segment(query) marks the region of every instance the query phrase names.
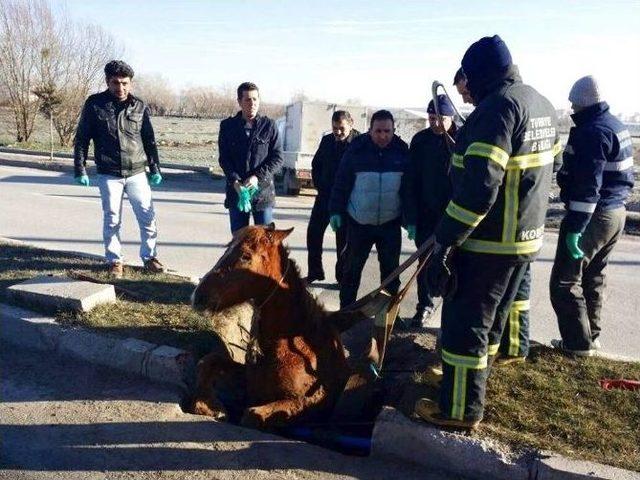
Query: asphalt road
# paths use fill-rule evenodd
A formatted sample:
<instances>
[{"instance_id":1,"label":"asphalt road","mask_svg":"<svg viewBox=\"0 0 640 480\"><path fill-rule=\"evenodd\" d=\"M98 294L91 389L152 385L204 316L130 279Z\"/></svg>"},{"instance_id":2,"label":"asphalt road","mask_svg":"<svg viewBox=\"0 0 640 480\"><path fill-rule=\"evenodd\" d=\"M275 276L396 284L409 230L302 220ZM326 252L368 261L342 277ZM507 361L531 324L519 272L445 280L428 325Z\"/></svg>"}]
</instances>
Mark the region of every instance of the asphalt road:
<instances>
[{"instance_id":1,"label":"asphalt road","mask_svg":"<svg viewBox=\"0 0 640 480\"><path fill-rule=\"evenodd\" d=\"M186 479L252 480L263 479L304 480L335 479L387 479L392 478L453 480L458 477L426 472L416 466L384 462L371 458L348 456L312 445L183 413L178 405L180 392L123 373L46 354L26 351L0 343L0 368L3 372L0 387L0 479L14 480L123 479L175 480Z\"/></svg>"},{"instance_id":2,"label":"asphalt road","mask_svg":"<svg viewBox=\"0 0 640 480\"><path fill-rule=\"evenodd\" d=\"M0 235L48 248L77 251L102 255L100 194L96 187L75 186L70 175L57 172L0 165ZM168 268L192 276L200 277L210 269L223 252L230 236L227 212L224 207L223 181L214 181L201 174L173 173L165 171L166 181L153 191L159 224L159 257ZM603 313L602 349L607 353L640 359L640 238L626 236L617 244L608 271L607 301ZM539 260L533 266L532 321L532 339L545 343L559 336L555 317L549 301L548 282L558 236L548 232ZM296 227L288 240L292 256L300 266L302 274L306 275L306 228L313 200L312 196L278 197L274 220L280 228ZM328 229L325 236L325 272L331 277L314 290L329 308L338 308L338 293L331 282L335 257L335 246L332 232ZM124 249L128 261L139 264L138 251L138 230L133 213L126 203L122 233ZM374 251L364 272L360 294L370 291L380 283ZM414 289L402 305L401 315L412 316L416 302ZM409 255L416 247L403 237L403 257ZM439 314L433 317L434 326L439 323Z\"/></svg>"}]
</instances>

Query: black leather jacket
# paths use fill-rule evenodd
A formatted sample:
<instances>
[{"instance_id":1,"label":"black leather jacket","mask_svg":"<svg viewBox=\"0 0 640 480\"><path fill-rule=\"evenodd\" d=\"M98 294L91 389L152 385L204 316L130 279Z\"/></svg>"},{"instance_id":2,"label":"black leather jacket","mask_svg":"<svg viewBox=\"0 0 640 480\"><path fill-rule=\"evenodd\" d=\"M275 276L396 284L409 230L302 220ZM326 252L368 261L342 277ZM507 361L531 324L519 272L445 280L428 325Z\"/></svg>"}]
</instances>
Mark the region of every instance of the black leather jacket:
<instances>
[{"instance_id":1,"label":"black leather jacket","mask_svg":"<svg viewBox=\"0 0 640 480\"><path fill-rule=\"evenodd\" d=\"M159 173L159 160L157 147L148 109L142 100L130 94L123 106L107 91L92 95L86 101L79 121L74 144L74 168L75 176L86 175L86 163L88 156L89 142L93 140L95 161L98 173L122 177L127 177L143 172L147 164L151 173Z\"/></svg>"}]
</instances>

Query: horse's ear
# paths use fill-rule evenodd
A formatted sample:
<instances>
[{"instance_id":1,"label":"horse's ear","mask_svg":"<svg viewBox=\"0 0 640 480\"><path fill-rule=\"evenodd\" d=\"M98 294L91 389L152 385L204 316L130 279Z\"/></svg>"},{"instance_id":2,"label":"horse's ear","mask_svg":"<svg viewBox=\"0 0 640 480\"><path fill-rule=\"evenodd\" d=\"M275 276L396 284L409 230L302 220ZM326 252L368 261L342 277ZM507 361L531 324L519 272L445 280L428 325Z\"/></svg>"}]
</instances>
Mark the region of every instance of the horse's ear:
<instances>
[{"instance_id":1,"label":"horse's ear","mask_svg":"<svg viewBox=\"0 0 640 480\"><path fill-rule=\"evenodd\" d=\"M270 223L266 225L266 230L273 231L276 229L275 223L274 222L270 222Z\"/></svg>"},{"instance_id":2,"label":"horse's ear","mask_svg":"<svg viewBox=\"0 0 640 480\"><path fill-rule=\"evenodd\" d=\"M289 236L294 229L294 227L289 228L291 229L267 231L267 235L272 242L277 243L281 243L285 238Z\"/></svg>"}]
</instances>

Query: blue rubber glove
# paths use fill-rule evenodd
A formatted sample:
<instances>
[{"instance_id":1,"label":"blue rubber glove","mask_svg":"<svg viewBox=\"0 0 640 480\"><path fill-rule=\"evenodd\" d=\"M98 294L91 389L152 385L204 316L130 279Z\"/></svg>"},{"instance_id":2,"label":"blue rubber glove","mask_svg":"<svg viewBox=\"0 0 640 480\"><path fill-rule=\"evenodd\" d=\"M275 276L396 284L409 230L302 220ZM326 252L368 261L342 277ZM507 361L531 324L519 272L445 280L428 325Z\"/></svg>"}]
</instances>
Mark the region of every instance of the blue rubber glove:
<instances>
[{"instance_id":1,"label":"blue rubber glove","mask_svg":"<svg viewBox=\"0 0 640 480\"><path fill-rule=\"evenodd\" d=\"M342 224L341 215L339 214L334 214L330 216L330 223L331 229L335 232L339 229L341 228Z\"/></svg>"},{"instance_id":2,"label":"blue rubber glove","mask_svg":"<svg viewBox=\"0 0 640 480\"><path fill-rule=\"evenodd\" d=\"M576 233L568 232L565 238L565 243L571 257L576 260L582 259L584 256L583 250L579 247L579 243L582 233Z\"/></svg>"},{"instance_id":3,"label":"blue rubber glove","mask_svg":"<svg viewBox=\"0 0 640 480\"><path fill-rule=\"evenodd\" d=\"M86 175L82 175L75 177L75 182L80 185L84 186L88 186L90 185L90 181L88 176Z\"/></svg>"},{"instance_id":4,"label":"blue rubber glove","mask_svg":"<svg viewBox=\"0 0 640 480\"><path fill-rule=\"evenodd\" d=\"M149 183L153 186L158 186L162 182L163 178L160 173L155 173L149 176Z\"/></svg>"},{"instance_id":5,"label":"blue rubber glove","mask_svg":"<svg viewBox=\"0 0 640 480\"><path fill-rule=\"evenodd\" d=\"M411 224L404 227L407 231L409 241L410 240L415 240L416 236L416 225L413 225Z\"/></svg>"},{"instance_id":6,"label":"blue rubber glove","mask_svg":"<svg viewBox=\"0 0 640 480\"><path fill-rule=\"evenodd\" d=\"M238 202L237 207L241 212L248 213L251 211L251 195L250 190L246 187L240 187L238 198Z\"/></svg>"}]
</instances>

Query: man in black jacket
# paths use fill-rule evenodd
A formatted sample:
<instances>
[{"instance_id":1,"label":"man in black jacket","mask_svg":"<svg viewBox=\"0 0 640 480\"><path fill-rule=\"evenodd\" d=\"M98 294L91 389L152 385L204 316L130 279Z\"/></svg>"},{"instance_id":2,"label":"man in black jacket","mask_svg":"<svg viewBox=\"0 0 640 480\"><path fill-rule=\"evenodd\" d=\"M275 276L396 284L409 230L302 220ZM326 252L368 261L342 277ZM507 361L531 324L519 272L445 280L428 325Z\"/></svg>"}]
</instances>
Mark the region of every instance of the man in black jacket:
<instances>
[{"instance_id":1,"label":"man in black jacket","mask_svg":"<svg viewBox=\"0 0 640 480\"><path fill-rule=\"evenodd\" d=\"M74 147L74 173L77 184L89 186L86 164L90 140L94 142L94 157L98 173L97 182L101 195L103 214L103 237L105 248L105 256L113 276L120 279L123 275L123 265L120 240L122 201L126 192L136 216L141 234L140 256L146 271L153 273L163 272L164 267L156 258L157 227L149 184L158 186L162 180L156 143L148 109L143 101L130 93L134 72L126 62L113 60L105 66L107 90L91 96L86 100L77 129ZM145 167L149 167L150 175L148 180L145 174Z\"/></svg>"},{"instance_id":2,"label":"man in black jacket","mask_svg":"<svg viewBox=\"0 0 640 480\"><path fill-rule=\"evenodd\" d=\"M260 100L258 86L249 82L243 82L237 89L237 99L241 110L233 117L228 118L221 122L218 141L219 149L219 163L225 174L227 180L225 206L229 210L231 233L249 224L251 213L256 225L272 223L275 200L275 188L273 178L282 165L283 159L281 142L275 122L268 117L258 115Z\"/></svg>"},{"instance_id":3,"label":"man in black jacket","mask_svg":"<svg viewBox=\"0 0 640 480\"><path fill-rule=\"evenodd\" d=\"M319 147L312 160L312 177L314 185L318 192L312 210L307 232L308 269L307 283L325 279L322 261L322 254L324 234L329 222L329 201L336 173L342 156L355 137L359 135L358 131L353 128L353 120L348 111L338 110L332 114L332 133L324 136L321 141ZM337 260L335 268L335 276L337 283L341 281L346 243L346 229L342 227L336 231L336 248Z\"/></svg>"},{"instance_id":4,"label":"man in black jacket","mask_svg":"<svg viewBox=\"0 0 640 480\"><path fill-rule=\"evenodd\" d=\"M456 132L456 126L452 119L455 114L454 107L445 94L437 97L440 119L436 114L433 100L430 101L427 108L429 128L420 131L412 138L410 146L410 162L407 187L407 203L416 207L407 209L407 218L409 239L415 239L416 247L422 245L433 232L451 197L451 182L449 177L451 153ZM435 310L433 295L429 292L425 268L417 276L418 303L416 313L411 322L412 326L424 326Z\"/></svg>"}]
</instances>

